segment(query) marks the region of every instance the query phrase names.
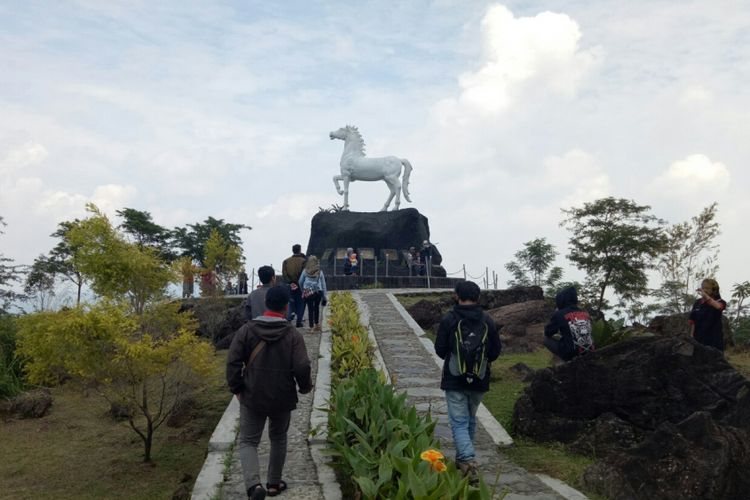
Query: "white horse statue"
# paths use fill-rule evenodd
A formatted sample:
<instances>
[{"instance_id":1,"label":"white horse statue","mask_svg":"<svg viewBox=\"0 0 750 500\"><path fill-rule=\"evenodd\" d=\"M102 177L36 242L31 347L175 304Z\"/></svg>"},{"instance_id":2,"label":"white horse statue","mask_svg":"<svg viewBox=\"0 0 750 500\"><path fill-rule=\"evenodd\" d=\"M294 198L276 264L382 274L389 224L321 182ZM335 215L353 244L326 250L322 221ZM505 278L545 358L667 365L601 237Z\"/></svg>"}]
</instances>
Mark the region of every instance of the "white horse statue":
<instances>
[{"instance_id":1,"label":"white horse statue","mask_svg":"<svg viewBox=\"0 0 750 500\"><path fill-rule=\"evenodd\" d=\"M408 189L409 178L412 168L408 160L392 156L377 158L365 158L364 142L357 128L353 126L348 125L328 134L331 140L338 139L345 141L344 150L340 162L341 174L333 177L334 184L339 195L344 195L344 201L343 210L349 210L348 195L350 182L358 181L385 181L391 193L381 211L386 211L395 196L395 209L398 210L400 205L400 194L402 190L406 200L411 202ZM399 178L401 174L402 164L404 168L403 185ZM344 189L340 187L339 181L343 181Z\"/></svg>"}]
</instances>

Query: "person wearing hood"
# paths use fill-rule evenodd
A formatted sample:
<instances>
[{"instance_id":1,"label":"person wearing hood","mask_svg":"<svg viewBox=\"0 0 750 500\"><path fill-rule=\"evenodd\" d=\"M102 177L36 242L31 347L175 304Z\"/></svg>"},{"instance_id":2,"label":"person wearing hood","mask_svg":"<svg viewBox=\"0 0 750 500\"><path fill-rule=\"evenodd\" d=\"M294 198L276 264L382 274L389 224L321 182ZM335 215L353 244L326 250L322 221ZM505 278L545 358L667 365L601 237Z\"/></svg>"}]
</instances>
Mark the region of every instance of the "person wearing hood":
<instances>
[{"instance_id":1,"label":"person wearing hood","mask_svg":"<svg viewBox=\"0 0 750 500\"><path fill-rule=\"evenodd\" d=\"M287 448L287 436L291 415L298 401L297 390L304 395L312 390L311 366L302 335L285 318L289 302L289 289L285 286L275 286L267 290L265 300L266 310L263 315L246 323L236 332L228 353L226 376L229 387L240 403L240 424L239 451L245 485L249 499L257 500L276 495L288 487L282 478ZM269 421L270 454L266 487L261 486L258 447L266 420Z\"/></svg>"},{"instance_id":2,"label":"person wearing hood","mask_svg":"<svg viewBox=\"0 0 750 500\"><path fill-rule=\"evenodd\" d=\"M435 343L435 352L444 361L440 388L445 391L449 419L456 450L456 464L463 474L470 476L472 483L478 479L478 472L474 444L476 425L476 414L485 392L489 390L491 362L497 359L501 351L501 342L494 322L482 309L478 303L481 292L477 283L464 281L457 284L455 288L455 299L458 304L441 319Z\"/></svg>"},{"instance_id":3,"label":"person wearing hood","mask_svg":"<svg viewBox=\"0 0 750 500\"><path fill-rule=\"evenodd\" d=\"M571 286L560 291L555 297L557 309L544 329L544 346L553 353L566 362L578 355L594 350L591 321L589 314L578 306L577 288ZM559 339L554 337L557 333L561 334Z\"/></svg>"}]
</instances>

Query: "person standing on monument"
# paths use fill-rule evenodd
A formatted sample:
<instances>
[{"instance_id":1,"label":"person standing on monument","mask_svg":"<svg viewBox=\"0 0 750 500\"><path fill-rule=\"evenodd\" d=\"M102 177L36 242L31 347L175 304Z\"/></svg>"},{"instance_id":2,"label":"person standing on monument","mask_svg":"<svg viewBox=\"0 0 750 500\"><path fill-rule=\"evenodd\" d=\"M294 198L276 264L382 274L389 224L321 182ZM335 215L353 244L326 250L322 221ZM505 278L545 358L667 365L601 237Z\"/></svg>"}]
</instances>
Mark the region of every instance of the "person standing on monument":
<instances>
[{"instance_id":1,"label":"person standing on monument","mask_svg":"<svg viewBox=\"0 0 750 500\"><path fill-rule=\"evenodd\" d=\"M485 392L489 391L491 362L497 359L501 351L501 342L494 321L486 314L478 303L481 291L476 283L469 281L462 281L456 285L454 298L458 303L441 319L435 343L435 352L444 361L440 388L445 391L449 421L456 449L456 467L473 483L477 482L479 477L474 446L474 440L476 428L476 414Z\"/></svg>"},{"instance_id":2,"label":"person standing on monument","mask_svg":"<svg viewBox=\"0 0 750 500\"><path fill-rule=\"evenodd\" d=\"M302 292L299 287L299 279L305 264L306 259L305 255L301 252L301 244L296 244L292 246L293 255L284 260L282 266L282 278L290 289L290 304L288 309L287 318L289 321L296 320L296 327L299 328L303 326L304 303L302 299Z\"/></svg>"},{"instance_id":3,"label":"person standing on monument","mask_svg":"<svg viewBox=\"0 0 750 500\"><path fill-rule=\"evenodd\" d=\"M248 276L243 265L240 271L238 278L238 294L243 295L248 293Z\"/></svg>"},{"instance_id":4,"label":"person standing on monument","mask_svg":"<svg viewBox=\"0 0 750 500\"><path fill-rule=\"evenodd\" d=\"M297 393L306 394L312 390L311 365L302 335L284 319L289 299L289 289L285 286L273 286L266 293L264 314L257 319L247 322L235 334L227 356L226 377L230 389L240 403L239 452L245 486L248 498L258 500L277 495L288 488L282 477L287 451L287 436L292 412L296 407L298 400ZM264 488L260 480L258 448L266 421L269 421L268 432L270 447L267 482Z\"/></svg>"}]
</instances>

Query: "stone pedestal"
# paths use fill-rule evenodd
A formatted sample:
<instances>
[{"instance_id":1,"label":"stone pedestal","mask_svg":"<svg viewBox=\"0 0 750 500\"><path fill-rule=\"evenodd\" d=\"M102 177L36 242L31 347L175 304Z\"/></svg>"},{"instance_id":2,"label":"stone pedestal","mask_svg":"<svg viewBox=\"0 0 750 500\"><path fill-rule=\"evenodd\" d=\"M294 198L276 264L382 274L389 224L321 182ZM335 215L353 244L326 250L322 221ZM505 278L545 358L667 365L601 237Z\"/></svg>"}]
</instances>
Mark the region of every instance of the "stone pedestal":
<instances>
[{"instance_id":1,"label":"stone pedestal","mask_svg":"<svg viewBox=\"0 0 750 500\"><path fill-rule=\"evenodd\" d=\"M351 247L359 250L360 257L365 257L363 249L373 249L373 255L377 260L377 274L383 277L386 273L386 259L387 251L395 251L396 260L388 260L388 276L408 276L409 271L403 258L403 252L413 246L419 249L423 241L430 239L428 219L413 208L384 212L320 212L312 218L310 238L306 253L317 256L328 273L331 276L337 249L344 249ZM440 253L433 245L432 277L445 277L445 270L440 266L442 259ZM361 275L375 275L375 258L363 261ZM343 261L339 259L335 263L337 274L341 273Z\"/></svg>"}]
</instances>

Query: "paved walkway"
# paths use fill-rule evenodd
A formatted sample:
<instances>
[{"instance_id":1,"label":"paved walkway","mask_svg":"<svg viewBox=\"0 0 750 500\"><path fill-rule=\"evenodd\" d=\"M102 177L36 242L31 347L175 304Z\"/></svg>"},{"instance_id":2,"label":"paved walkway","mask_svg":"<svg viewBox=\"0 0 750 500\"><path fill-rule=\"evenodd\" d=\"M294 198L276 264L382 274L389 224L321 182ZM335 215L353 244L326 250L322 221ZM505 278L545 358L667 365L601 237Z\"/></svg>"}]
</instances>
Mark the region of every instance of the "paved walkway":
<instances>
[{"instance_id":1,"label":"paved walkway","mask_svg":"<svg viewBox=\"0 0 750 500\"><path fill-rule=\"evenodd\" d=\"M324 496L318 480L318 476L307 441L308 433L310 429L310 417L312 408L313 392L304 395L300 394L297 409L293 412L288 435L288 451L283 476L289 487L279 498L290 499L322 499ZM246 500L247 496L243 480L239 454L239 443L237 443L233 453L228 478L223 484L221 498L225 500ZM316 377L318 365L318 356L321 334L310 334L306 327L302 331L309 357L312 363L312 377ZM259 449L261 468L261 481L265 483L267 476L267 469L269 450L269 444L266 425Z\"/></svg>"},{"instance_id":2,"label":"paved walkway","mask_svg":"<svg viewBox=\"0 0 750 500\"><path fill-rule=\"evenodd\" d=\"M438 423L435 430L436 437L440 439L442 449L448 457L456 455L448 422L444 393L439 389L441 372L430 353L400 314L386 293L382 291L360 291L360 297L369 310L369 320L383 358L397 389L408 394L408 400L422 413L430 412ZM506 500L536 499L540 500L564 498L544 484L535 476L510 462L499 450L483 426L478 424L475 442L478 461L486 482L491 488L500 472L496 490L498 494L507 488Z\"/></svg>"},{"instance_id":3,"label":"paved walkway","mask_svg":"<svg viewBox=\"0 0 750 500\"><path fill-rule=\"evenodd\" d=\"M452 438L448 424L443 390L439 390L440 370L432 355L394 304L386 291L380 290L354 292L359 302L366 309L365 324L369 323L387 369L397 389L408 393L410 402L422 413L430 412L438 422L435 432L448 456L454 454ZM511 463L494 443L498 438L497 428L490 435L483 425L478 425L476 438L477 456L481 471L490 487L497 482L496 495L507 490L506 500L549 500L564 498L543 483L538 477ZM320 460L319 453L312 452L307 438L310 427L313 393L300 396L298 408L293 414L289 432L289 445L284 477L290 488L279 498L290 499L311 499L332 498L324 493L313 456ZM235 447L228 475L222 487L221 499L244 500L246 497L237 447ZM317 375L321 335L311 334L302 329L313 367L313 377ZM261 478L265 481L268 456L268 440L265 431L259 451L261 455ZM583 498L574 492L567 498Z\"/></svg>"}]
</instances>

